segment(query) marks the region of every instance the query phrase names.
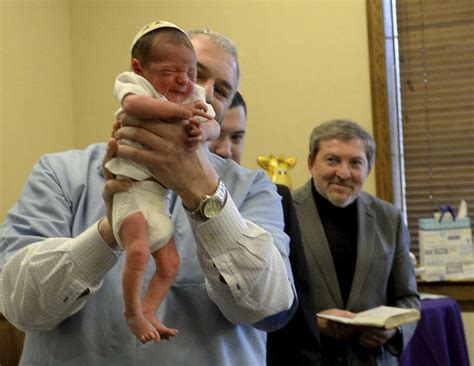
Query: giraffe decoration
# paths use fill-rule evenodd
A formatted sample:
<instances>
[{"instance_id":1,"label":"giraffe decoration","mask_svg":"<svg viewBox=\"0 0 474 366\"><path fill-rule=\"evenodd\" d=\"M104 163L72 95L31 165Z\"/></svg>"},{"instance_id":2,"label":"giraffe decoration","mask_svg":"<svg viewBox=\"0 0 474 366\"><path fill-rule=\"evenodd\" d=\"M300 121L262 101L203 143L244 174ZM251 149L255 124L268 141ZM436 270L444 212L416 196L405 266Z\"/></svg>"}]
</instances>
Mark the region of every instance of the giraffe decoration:
<instances>
[{"instance_id":1,"label":"giraffe decoration","mask_svg":"<svg viewBox=\"0 0 474 366\"><path fill-rule=\"evenodd\" d=\"M289 174L289 170L295 166L296 162L296 157L291 156L287 158L282 154L278 158L272 154L268 157L264 156L258 156L257 161L258 165L266 172L272 181L276 184L280 184L288 186L291 190L292 186L291 178Z\"/></svg>"}]
</instances>

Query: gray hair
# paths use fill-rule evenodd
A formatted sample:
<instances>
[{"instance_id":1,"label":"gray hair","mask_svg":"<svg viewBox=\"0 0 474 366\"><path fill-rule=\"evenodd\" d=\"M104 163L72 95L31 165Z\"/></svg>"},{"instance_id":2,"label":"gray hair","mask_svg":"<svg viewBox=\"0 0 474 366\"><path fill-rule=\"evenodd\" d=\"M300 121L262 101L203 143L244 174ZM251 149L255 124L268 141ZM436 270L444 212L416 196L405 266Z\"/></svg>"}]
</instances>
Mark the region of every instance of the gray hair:
<instances>
[{"instance_id":1,"label":"gray hair","mask_svg":"<svg viewBox=\"0 0 474 366\"><path fill-rule=\"evenodd\" d=\"M239 65L237 48L233 41L225 35L221 33L216 32L206 28L202 29L194 29L187 32L188 36L192 39L194 36L202 34L210 38L214 43L216 45L222 48L228 52L234 59L236 63L237 69L237 81L241 80L240 79L240 69Z\"/></svg>"},{"instance_id":2,"label":"gray hair","mask_svg":"<svg viewBox=\"0 0 474 366\"><path fill-rule=\"evenodd\" d=\"M369 171L372 167L375 160L375 142L372 136L367 131L354 121L343 119L333 119L322 124L314 128L311 134L309 143L310 147L310 155L311 159L314 159L319 150L321 142L336 138L340 138L349 140L354 138L358 138L362 140L365 146L365 150Z\"/></svg>"}]
</instances>

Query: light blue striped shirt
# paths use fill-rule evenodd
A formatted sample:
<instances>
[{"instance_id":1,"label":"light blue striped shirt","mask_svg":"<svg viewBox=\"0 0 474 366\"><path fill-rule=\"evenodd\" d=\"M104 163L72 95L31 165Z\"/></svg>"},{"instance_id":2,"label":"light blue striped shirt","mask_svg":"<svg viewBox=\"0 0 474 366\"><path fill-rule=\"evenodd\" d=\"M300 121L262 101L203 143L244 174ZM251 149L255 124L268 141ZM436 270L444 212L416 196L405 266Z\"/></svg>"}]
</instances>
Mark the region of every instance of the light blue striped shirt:
<instances>
[{"instance_id":1,"label":"light blue striped shirt","mask_svg":"<svg viewBox=\"0 0 474 366\"><path fill-rule=\"evenodd\" d=\"M124 256L113 251L104 243L97 230L97 221L106 214L101 195L103 188L102 159L105 152L105 144L94 144L83 150L75 150L43 156L33 170L16 205L11 209L0 229L0 309L9 320L17 326L28 331L21 363L26 365L265 365L266 331L280 327L290 318L295 306L293 284L288 258L288 239L283 230L283 216L280 202L274 186L262 171L251 172L230 161L212 155L213 164L229 190L230 195L223 210L216 218L200 224L192 223L193 228L179 198L173 197L170 209L175 227L175 239L181 262L180 270L172 287L158 311L158 318L168 326L178 329L179 334L171 340L143 345L132 335L124 318L121 281ZM143 286L148 284L154 269L151 261ZM227 286L219 280L219 274L225 278Z\"/></svg>"}]
</instances>

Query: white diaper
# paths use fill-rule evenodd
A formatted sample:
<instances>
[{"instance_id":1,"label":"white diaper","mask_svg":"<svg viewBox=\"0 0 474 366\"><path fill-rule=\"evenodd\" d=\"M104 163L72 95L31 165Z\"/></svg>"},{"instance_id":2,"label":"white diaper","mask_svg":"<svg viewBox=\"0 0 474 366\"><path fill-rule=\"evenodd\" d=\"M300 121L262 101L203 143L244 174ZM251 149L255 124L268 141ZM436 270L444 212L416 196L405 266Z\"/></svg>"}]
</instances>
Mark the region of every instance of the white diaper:
<instances>
[{"instance_id":1,"label":"white diaper","mask_svg":"<svg viewBox=\"0 0 474 366\"><path fill-rule=\"evenodd\" d=\"M168 211L169 190L165 188L155 181L146 180L140 182L134 181L128 191L114 194L113 201L112 218L114 235L119 245L123 248L123 244L119 234L122 222L129 215L136 212L142 212L147 223L150 237L150 249L152 253L163 247L170 239L173 233L173 228Z\"/></svg>"}]
</instances>

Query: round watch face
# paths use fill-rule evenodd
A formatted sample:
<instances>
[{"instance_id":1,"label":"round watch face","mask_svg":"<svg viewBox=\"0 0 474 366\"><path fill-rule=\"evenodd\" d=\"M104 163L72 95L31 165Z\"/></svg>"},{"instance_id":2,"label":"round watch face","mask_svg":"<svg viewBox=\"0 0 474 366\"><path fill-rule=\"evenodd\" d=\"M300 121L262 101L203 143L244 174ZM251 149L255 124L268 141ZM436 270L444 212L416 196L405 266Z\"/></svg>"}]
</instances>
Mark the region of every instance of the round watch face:
<instances>
[{"instance_id":1,"label":"round watch face","mask_svg":"<svg viewBox=\"0 0 474 366\"><path fill-rule=\"evenodd\" d=\"M222 208L222 204L219 199L220 198L214 197L210 197L203 208L203 213L205 217L210 218L216 216L220 212Z\"/></svg>"}]
</instances>

